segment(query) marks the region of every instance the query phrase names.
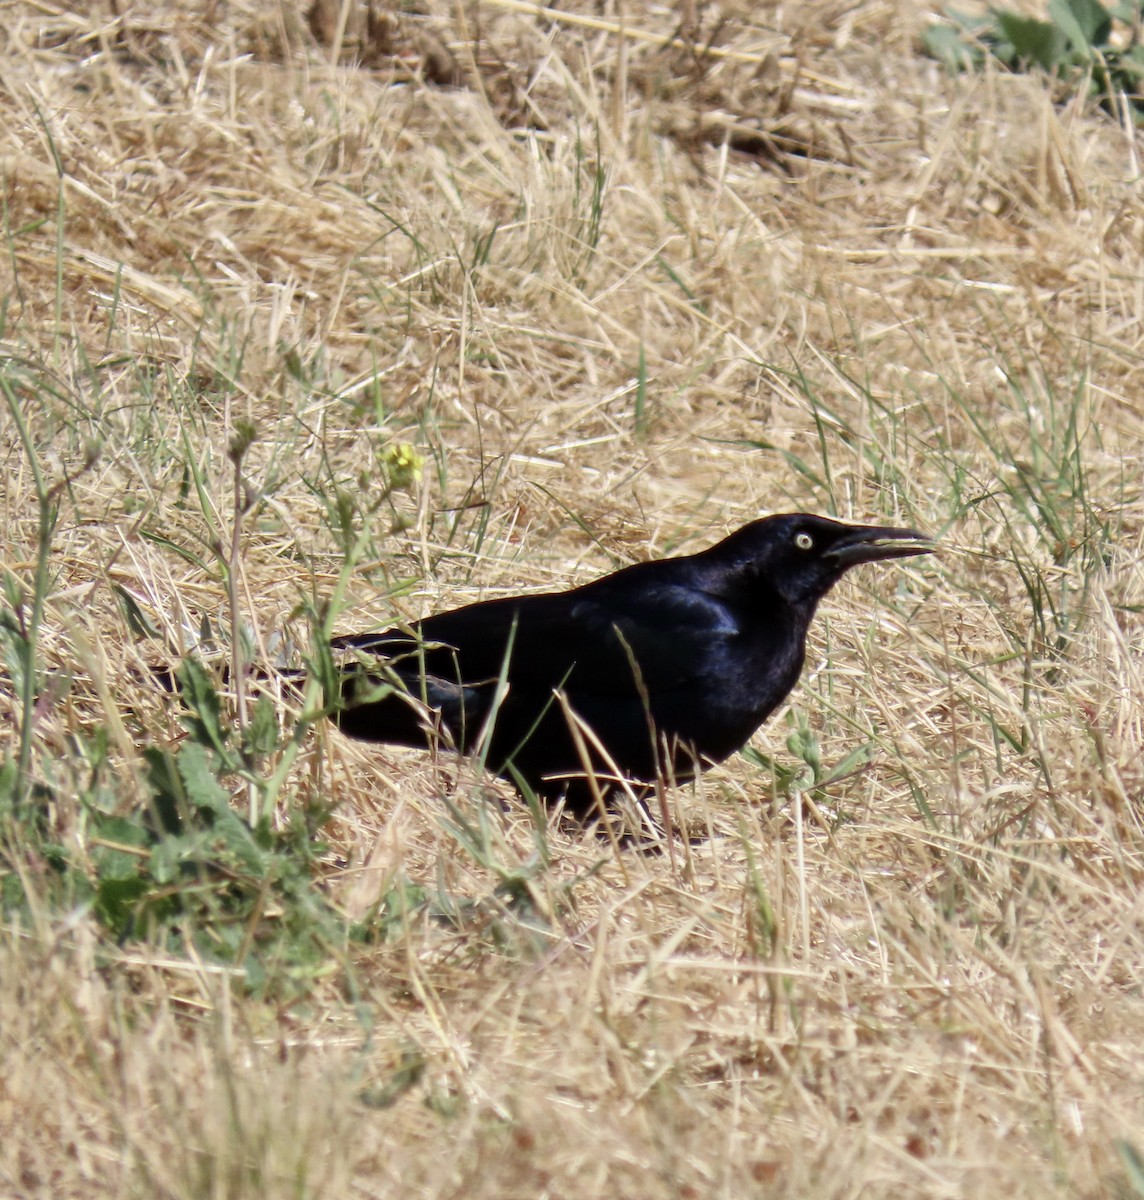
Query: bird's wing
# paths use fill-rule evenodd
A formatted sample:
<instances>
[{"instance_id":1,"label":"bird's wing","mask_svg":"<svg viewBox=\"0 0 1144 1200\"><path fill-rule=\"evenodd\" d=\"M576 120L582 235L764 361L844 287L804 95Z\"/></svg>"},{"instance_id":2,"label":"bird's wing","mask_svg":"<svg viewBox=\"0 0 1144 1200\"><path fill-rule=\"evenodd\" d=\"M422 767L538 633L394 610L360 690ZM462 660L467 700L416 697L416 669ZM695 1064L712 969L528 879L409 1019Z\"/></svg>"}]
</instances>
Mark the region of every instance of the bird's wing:
<instances>
[{"instance_id":1,"label":"bird's wing","mask_svg":"<svg viewBox=\"0 0 1144 1200\"><path fill-rule=\"evenodd\" d=\"M603 737L623 769L651 779L658 770L648 735L648 718L709 754L706 726L722 717L709 709L735 670L739 627L728 605L679 579L656 572L621 573L573 591L490 601L430 616L408 630L338 639L337 646L384 660L385 669L369 676L398 675L410 693L436 712L458 749L470 748L492 712L496 681L504 672L508 687L496 717L492 760L512 757L529 778L579 770L580 758L568 736L560 706L553 707L553 691L561 689L576 712ZM415 742L417 734L404 705L386 701L357 708L352 702L341 718L344 728L374 740Z\"/></svg>"},{"instance_id":2,"label":"bird's wing","mask_svg":"<svg viewBox=\"0 0 1144 1200\"><path fill-rule=\"evenodd\" d=\"M633 603L622 594L585 598L577 608L576 619L592 642L577 659L575 686L580 693L603 695L618 689L627 690L634 684L633 663L637 666L642 686L651 695L697 686L740 630L732 614L721 602L701 592L676 583L654 583L641 588ZM603 652L593 649L602 645Z\"/></svg>"},{"instance_id":3,"label":"bird's wing","mask_svg":"<svg viewBox=\"0 0 1144 1200\"><path fill-rule=\"evenodd\" d=\"M547 692L567 684L579 693L632 694L634 687L632 659L638 664L644 687L651 691L687 686L712 658L716 645L736 635L737 625L724 604L683 584L612 577L573 591L485 602L426 618L417 626L422 642L420 653L405 639L391 637L363 650L406 653L414 673L423 659L425 673L474 686L498 679L508 658L508 678L513 688Z\"/></svg>"}]
</instances>

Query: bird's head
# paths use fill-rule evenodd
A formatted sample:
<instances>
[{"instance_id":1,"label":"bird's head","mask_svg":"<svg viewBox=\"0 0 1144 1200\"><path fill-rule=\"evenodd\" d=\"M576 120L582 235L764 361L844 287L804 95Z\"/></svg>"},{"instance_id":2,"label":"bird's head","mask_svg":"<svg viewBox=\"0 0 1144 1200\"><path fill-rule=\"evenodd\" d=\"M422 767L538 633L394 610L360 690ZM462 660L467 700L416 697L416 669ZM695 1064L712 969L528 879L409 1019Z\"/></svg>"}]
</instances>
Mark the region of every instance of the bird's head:
<instances>
[{"instance_id":1,"label":"bird's head","mask_svg":"<svg viewBox=\"0 0 1144 1200\"><path fill-rule=\"evenodd\" d=\"M930 553L935 544L928 538L914 529L848 524L809 514L782 514L751 522L707 552L715 559L735 566L736 586L755 591L761 582L792 606L812 609L850 567L863 563Z\"/></svg>"}]
</instances>

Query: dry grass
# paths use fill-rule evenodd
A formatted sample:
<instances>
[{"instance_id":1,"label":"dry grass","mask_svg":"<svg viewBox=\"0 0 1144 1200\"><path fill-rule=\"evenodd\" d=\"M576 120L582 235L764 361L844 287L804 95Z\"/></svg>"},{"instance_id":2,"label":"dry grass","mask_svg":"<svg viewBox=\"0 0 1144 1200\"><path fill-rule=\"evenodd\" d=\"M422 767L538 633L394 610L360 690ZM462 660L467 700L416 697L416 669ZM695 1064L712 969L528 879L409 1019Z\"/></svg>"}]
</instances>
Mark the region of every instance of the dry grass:
<instances>
[{"instance_id":1,"label":"dry grass","mask_svg":"<svg viewBox=\"0 0 1144 1200\"><path fill-rule=\"evenodd\" d=\"M60 514L51 542L39 652L75 685L38 709L30 761L50 840L84 863L92 731L108 731L99 796L126 814L147 797L142 747L171 743L179 722L128 670L142 652L114 590L127 588L173 648L195 641L204 619L225 635L235 601L258 653L273 656L284 630L306 643L305 603L331 595L344 560L330 498L380 494L385 446L411 441L427 459L421 485L394 493L349 582L340 627L362 628L478 597L584 579L632 559L699 547L760 512L796 508L913 522L942 536L942 561L865 571L828 601L793 708L755 738L781 765L798 715L811 722L828 765L868 741L872 766L796 804L759 765L738 759L671 801L702 838L672 859L627 852L554 821L543 866L524 806L486 807L487 843L468 848L447 829L445 795L476 819L482 788L466 767L311 734L280 796L280 809L330 802L319 883L336 910L381 932L343 946L285 999L198 955L145 938L114 946L84 907L47 907L49 867L6 826L3 877L33 900L0 945L0 1195L577 1197L1141 1196L1144 1143L1144 712L1141 348L1144 332L1140 139L1082 103L1055 107L1036 76L948 79L917 50L923 13L908 4L815 0L756 14L753 4L681 7L438 3L369 21L355 5L161 0L82 5L2 0L0 365ZM31 590L39 536L33 463L4 405L3 566ZM260 496L236 543L230 439L240 419L258 429L243 471ZM451 920L394 901L406 886L454 907ZM509 904L506 877L531 896Z\"/></svg>"}]
</instances>

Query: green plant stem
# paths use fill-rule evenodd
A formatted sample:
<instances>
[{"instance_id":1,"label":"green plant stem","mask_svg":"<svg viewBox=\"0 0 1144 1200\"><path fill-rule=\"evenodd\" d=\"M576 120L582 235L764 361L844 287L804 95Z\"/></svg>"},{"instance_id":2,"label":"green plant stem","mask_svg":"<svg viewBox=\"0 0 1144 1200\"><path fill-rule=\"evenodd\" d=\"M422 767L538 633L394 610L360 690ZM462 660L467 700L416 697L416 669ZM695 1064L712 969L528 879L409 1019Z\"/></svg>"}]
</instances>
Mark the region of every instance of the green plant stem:
<instances>
[{"instance_id":1,"label":"green plant stem","mask_svg":"<svg viewBox=\"0 0 1144 1200\"><path fill-rule=\"evenodd\" d=\"M302 746L303 738L308 725L307 714L312 713L317 706L321 680L311 671L304 687L301 704L302 717L297 722L293 736L284 749L278 767L266 782L263 794L263 814L268 820L278 795ZM317 635L325 644L331 640L336 620L343 606L346 589L364 550L371 540L371 529L367 520L344 558L335 586Z\"/></svg>"},{"instance_id":2,"label":"green plant stem","mask_svg":"<svg viewBox=\"0 0 1144 1200\"><path fill-rule=\"evenodd\" d=\"M248 719L244 673L245 671L239 601L239 574L241 567L242 528L245 509L242 492L241 455L234 455L234 484L233 517L229 561L227 568L227 589L231 636L231 678L235 693L236 714L240 728L247 729ZM251 827L257 825L258 807L257 788L248 784Z\"/></svg>"},{"instance_id":3,"label":"green plant stem","mask_svg":"<svg viewBox=\"0 0 1144 1200\"><path fill-rule=\"evenodd\" d=\"M7 376L0 376L0 384L28 460L36 493L39 515L38 542L30 613L23 629L23 640L20 650L23 661L20 732L17 764L18 772L15 792L17 807L25 799L29 789L32 737L32 722L36 696L36 661L39 629L42 621L48 583L50 546L58 512L55 502L56 489L51 489L46 484L24 415Z\"/></svg>"}]
</instances>

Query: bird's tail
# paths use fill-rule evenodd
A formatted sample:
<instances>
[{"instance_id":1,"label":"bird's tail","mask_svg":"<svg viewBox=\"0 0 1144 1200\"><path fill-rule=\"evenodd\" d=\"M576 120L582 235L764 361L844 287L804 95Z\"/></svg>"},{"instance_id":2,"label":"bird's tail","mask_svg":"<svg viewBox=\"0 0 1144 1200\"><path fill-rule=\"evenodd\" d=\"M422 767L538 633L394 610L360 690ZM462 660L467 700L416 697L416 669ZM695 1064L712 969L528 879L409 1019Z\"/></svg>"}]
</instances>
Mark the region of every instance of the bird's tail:
<instances>
[{"instance_id":1,"label":"bird's tail","mask_svg":"<svg viewBox=\"0 0 1144 1200\"><path fill-rule=\"evenodd\" d=\"M332 664L332 672L317 667L319 675L324 675L322 710L309 716L326 715L347 735L361 740L423 746L428 739L436 743L450 740L443 733L434 703L438 698L434 692L426 700L407 676L386 662L395 649L392 636L386 639L376 634L343 635L330 641L330 650L357 652ZM229 688L233 675L230 664L222 664L209 673L196 658L187 657L181 664L154 664L148 668L150 678L164 691L193 708L207 680L216 687ZM253 665L243 677L264 689L273 684L300 698L311 671L304 668L270 668Z\"/></svg>"}]
</instances>

